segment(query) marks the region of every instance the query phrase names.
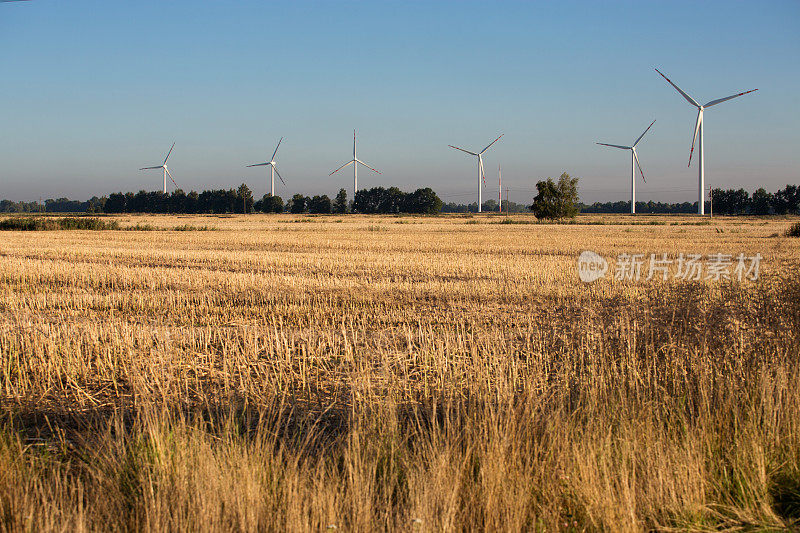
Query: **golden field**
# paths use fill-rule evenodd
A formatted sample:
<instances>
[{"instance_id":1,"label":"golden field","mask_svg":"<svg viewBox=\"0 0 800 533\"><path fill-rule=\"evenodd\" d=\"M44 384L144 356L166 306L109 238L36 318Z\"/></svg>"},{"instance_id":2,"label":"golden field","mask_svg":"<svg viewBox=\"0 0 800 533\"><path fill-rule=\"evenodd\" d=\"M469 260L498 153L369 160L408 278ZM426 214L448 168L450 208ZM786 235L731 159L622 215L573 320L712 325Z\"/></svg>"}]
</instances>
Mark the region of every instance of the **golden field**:
<instances>
[{"instance_id":1,"label":"golden field","mask_svg":"<svg viewBox=\"0 0 800 533\"><path fill-rule=\"evenodd\" d=\"M783 235L794 219L580 216L577 224L532 224L529 216L406 217L250 215L226 217L117 216L120 225L152 231L0 231L0 531L653 531L785 530L800 527L800 242ZM615 280L612 275L588 285L578 280L577 257L589 249L612 261L620 254L762 254L758 281Z\"/></svg>"}]
</instances>

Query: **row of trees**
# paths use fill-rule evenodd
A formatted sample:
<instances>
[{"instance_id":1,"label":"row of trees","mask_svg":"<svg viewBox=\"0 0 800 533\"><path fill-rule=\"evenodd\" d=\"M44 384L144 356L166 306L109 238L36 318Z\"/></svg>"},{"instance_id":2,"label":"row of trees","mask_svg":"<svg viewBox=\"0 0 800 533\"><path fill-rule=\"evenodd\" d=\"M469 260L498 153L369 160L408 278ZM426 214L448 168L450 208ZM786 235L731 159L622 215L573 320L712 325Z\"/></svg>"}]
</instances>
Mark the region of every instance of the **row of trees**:
<instances>
[{"instance_id":1,"label":"row of trees","mask_svg":"<svg viewBox=\"0 0 800 533\"><path fill-rule=\"evenodd\" d=\"M346 191L342 188L333 201L326 195L307 197L297 193L287 202L286 211L293 213L301 213L306 212L323 214L332 213L345 213L349 211L367 214L395 214L402 213L435 214L441 211L443 203L431 188L423 188L407 194L396 187L385 188L381 187L358 190L352 203L348 205ZM263 198L264 205L271 200L277 204L277 200L272 199L268 195Z\"/></svg>"},{"instance_id":2,"label":"row of trees","mask_svg":"<svg viewBox=\"0 0 800 533\"><path fill-rule=\"evenodd\" d=\"M712 189L706 202L705 211L718 214L733 215L739 215L800 214L800 187L793 185L788 185L772 194L761 187L751 194L744 189ZM636 213L661 213L666 214L697 213L697 202L667 203L649 201L636 203ZM582 213L626 213L630 211L630 201L617 201L615 202L596 202L590 205L578 204Z\"/></svg>"},{"instance_id":3,"label":"row of trees","mask_svg":"<svg viewBox=\"0 0 800 533\"><path fill-rule=\"evenodd\" d=\"M170 193L141 191L137 193L115 193L110 195L104 205L104 212L111 213L139 212L144 213L241 213L259 212L278 213L284 212L297 213L317 213L321 214L354 212L363 213L405 213L434 214L441 211L442 202L432 189L426 187L407 194L396 187L387 188L379 187L357 191L353 202L348 205L346 189L341 189L333 201L326 195L306 196L296 193L285 205L281 197L268 195L255 202L248 186L243 184L237 189L204 191L200 193L193 191L187 194L180 189Z\"/></svg>"},{"instance_id":4,"label":"row of trees","mask_svg":"<svg viewBox=\"0 0 800 533\"><path fill-rule=\"evenodd\" d=\"M60 213L64 212L95 213L103 212L106 198L92 197L91 199L83 202L72 200L66 198L48 199L43 203L37 202L16 202L4 199L0 201L0 212L5 213L34 213L39 212Z\"/></svg>"},{"instance_id":5,"label":"row of trees","mask_svg":"<svg viewBox=\"0 0 800 533\"><path fill-rule=\"evenodd\" d=\"M712 189L711 194L714 213L735 215L742 214L766 215L771 214L800 214L800 187L787 184L785 188L769 194L764 188L759 188L751 196L745 189Z\"/></svg>"},{"instance_id":6,"label":"row of trees","mask_svg":"<svg viewBox=\"0 0 800 533\"><path fill-rule=\"evenodd\" d=\"M453 202L449 202L444 204L441 210L442 213L477 213L477 202L473 202L468 204L460 204ZM523 204L516 203L508 200L502 200L502 213L520 213L528 211L528 206ZM482 212L497 212L501 211L498 201L491 199L481 203L481 208Z\"/></svg>"},{"instance_id":7,"label":"row of trees","mask_svg":"<svg viewBox=\"0 0 800 533\"><path fill-rule=\"evenodd\" d=\"M636 201L636 213L669 214L697 213L697 202L693 202L671 203L647 201L649 202ZM630 201L617 201L615 202L596 202L590 205L578 204L582 213L630 213Z\"/></svg>"},{"instance_id":8,"label":"row of trees","mask_svg":"<svg viewBox=\"0 0 800 533\"><path fill-rule=\"evenodd\" d=\"M247 213L256 212L279 213L285 212L296 213L412 213L421 214L477 212L477 203L465 204L443 203L431 188L423 188L407 194L396 187L378 187L358 191L353 202L348 203L347 192L342 188L333 200L326 195L306 196L297 193L286 203L278 196L267 195L256 201L247 185L243 184L237 189L224 189L186 193L180 189L167 194L161 192L115 193L105 197L94 197L84 202L70 200L66 198L48 199L43 203L0 200L0 212L11 213L19 212L158 213ZM559 218L570 217L580 211L587 213L628 213L631 205L626 201L585 204L578 203L577 180L564 173L557 182L550 178L537 182L537 195L532 206L503 201L503 212L520 212L529 209L539 218ZM774 193L769 193L761 187L751 195L744 189L712 189L713 213L735 215L800 214L800 187L792 184ZM696 213L697 202L667 203L649 201L636 203L636 211L640 213ZM482 203L482 212L498 211L498 202L492 199ZM711 207L707 202L706 211Z\"/></svg>"},{"instance_id":9,"label":"row of trees","mask_svg":"<svg viewBox=\"0 0 800 533\"><path fill-rule=\"evenodd\" d=\"M133 212L144 213L249 213L254 210L254 202L251 190L243 183L238 189L204 191L200 193L192 191L188 194L179 189L167 194L160 191L140 191L136 193L114 193L109 195L104 207L104 213L129 213Z\"/></svg>"}]
</instances>

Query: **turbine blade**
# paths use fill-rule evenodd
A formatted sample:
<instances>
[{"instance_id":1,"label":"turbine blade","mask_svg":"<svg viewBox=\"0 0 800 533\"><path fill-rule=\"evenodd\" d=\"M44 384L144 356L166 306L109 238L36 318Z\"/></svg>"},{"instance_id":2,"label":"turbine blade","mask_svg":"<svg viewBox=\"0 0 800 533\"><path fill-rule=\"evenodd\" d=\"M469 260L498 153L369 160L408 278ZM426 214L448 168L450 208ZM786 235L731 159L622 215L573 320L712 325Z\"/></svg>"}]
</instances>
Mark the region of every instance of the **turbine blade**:
<instances>
[{"instance_id":1,"label":"turbine blade","mask_svg":"<svg viewBox=\"0 0 800 533\"><path fill-rule=\"evenodd\" d=\"M595 144L606 146L629 150L633 147L618 145L602 143L599 143L599 142Z\"/></svg>"},{"instance_id":2,"label":"turbine blade","mask_svg":"<svg viewBox=\"0 0 800 533\"><path fill-rule=\"evenodd\" d=\"M727 97L711 101L712 102L706 103L704 107L708 107L727 101L749 93L757 91L758 89L751 90L740 93Z\"/></svg>"},{"instance_id":3,"label":"turbine blade","mask_svg":"<svg viewBox=\"0 0 800 533\"><path fill-rule=\"evenodd\" d=\"M380 172L361 161L357 159L356 158L356 163L360 164L373 171L379 174L381 174L381 172Z\"/></svg>"},{"instance_id":4,"label":"turbine blade","mask_svg":"<svg viewBox=\"0 0 800 533\"><path fill-rule=\"evenodd\" d=\"M354 161L356 160L352 160L348 162L335 170L329 174L329 176L334 174L340 170L356 162Z\"/></svg>"},{"instance_id":5,"label":"turbine blade","mask_svg":"<svg viewBox=\"0 0 800 533\"><path fill-rule=\"evenodd\" d=\"M141 171L142 170L161 169L163 168L163 164L162 166L146 167L138 169Z\"/></svg>"},{"instance_id":6,"label":"turbine blade","mask_svg":"<svg viewBox=\"0 0 800 533\"><path fill-rule=\"evenodd\" d=\"M646 180L645 178L639 161L638 156L635 150L633 150L634 158L638 167L643 180L646 184Z\"/></svg>"},{"instance_id":7,"label":"turbine blade","mask_svg":"<svg viewBox=\"0 0 800 533\"><path fill-rule=\"evenodd\" d=\"M175 144L174 142L168 153L165 159L163 164L165 165L166 164L168 159L171 154L171 153L174 148Z\"/></svg>"},{"instance_id":8,"label":"turbine blade","mask_svg":"<svg viewBox=\"0 0 800 533\"><path fill-rule=\"evenodd\" d=\"M655 122L657 120L654 120L640 136L632 146L632 147L636 147L636 146L639 142L649 130Z\"/></svg>"},{"instance_id":9,"label":"turbine blade","mask_svg":"<svg viewBox=\"0 0 800 533\"><path fill-rule=\"evenodd\" d=\"M278 176L282 183L286 186L286 184L285 182L278 171L276 166L273 164L272 166L275 172Z\"/></svg>"},{"instance_id":10,"label":"turbine blade","mask_svg":"<svg viewBox=\"0 0 800 533\"><path fill-rule=\"evenodd\" d=\"M500 135L500 136L496 138L496 139L480 152L480 154L483 154L485 152L495 143L502 137L505 135L503 134Z\"/></svg>"},{"instance_id":11,"label":"turbine blade","mask_svg":"<svg viewBox=\"0 0 800 533\"><path fill-rule=\"evenodd\" d=\"M256 167L267 166L268 166L272 163L266 162L265 163L249 165L248 164L246 168Z\"/></svg>"},{"instance_id":12,"label":"turbine blade","mask_svg":"<svg viewBox=\"0 0 800 533\"><path fill-rule=\"evenodd\" d=\"M479 168L482 178L484 187L486 187L486 179L485 172L482 160L482 158L479 158Z\"/></svg>"},{"instance_id":13,"label":"turbine blade","mask_svg":"<svg viewBox=\"0 0 800 533\"><path fill-rule=\"evenodd\" d=\"M461 148L451 145L447 145L450 147L464 152L474 156L477 156L478 154Z\"/></svg>"},{"instance_id":14,"label":"turbine blade","mask_svg":"<svg viewBox=\"0 0 800 533\"><path fill-rule=\"evenodd\" d=\"M668 78L656 68L655 70L683 96L688 102L697 107L701 106L692 98L682 90L676 85Z\"/></svg>"},{"instance_id":15,"label":"turbine blade","mask_svg":"<svg viewBox=\"0 0 800 533\"><path fill-rule=\"evenodd\" d=\"M699 108L696 123L690 151L690 155L689 160L687 167L691 165L691 161L694 148L695 144L698 134L700 126L702 123L703 114L703 110Z\"/></svg>"},{"instance_id":16,"label":"turbine blade","mask_svg":"<svg viewBox=\"0 0 800 533\"><path fill-rule=\"evenodd\" d=\"M170 177L171 182L172 181L176 188L177 189L178 187L171 174L168 169L169 168L164 167L164 169L169 177Z\"/></svg>"},{"instance_id":17,"label":"turbine blade","mask_svg":"<svg viewBox=\"0 0 800 533\"><path fill-rule=\"evenodd\" d=\"M277 146L276 147L276 148L271 159L271 161L274 161L276 155L279 147L282 141L282 137L283 138L282 136Z\"/></svg>"}]
</instances>

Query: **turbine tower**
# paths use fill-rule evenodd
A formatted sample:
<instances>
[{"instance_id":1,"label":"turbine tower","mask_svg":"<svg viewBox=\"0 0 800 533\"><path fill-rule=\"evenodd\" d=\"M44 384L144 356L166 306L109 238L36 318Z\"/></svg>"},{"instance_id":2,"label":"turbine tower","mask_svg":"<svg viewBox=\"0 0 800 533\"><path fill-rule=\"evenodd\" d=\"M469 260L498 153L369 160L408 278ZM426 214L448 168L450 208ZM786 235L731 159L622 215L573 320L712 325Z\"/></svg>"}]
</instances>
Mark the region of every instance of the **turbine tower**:
<instances>
[{"instance_id":1,"label":"turbine tower","mask_svg":"<svg viewBox=\"0 0 800 533\"><path fill-rule=\"evenodd\" d=\"M277 145L272 157L270 161L258 164L248 165L247 168L254 167L270 166L270 195L273 196L275 195L274 186L274 180L275 174L277 174L282 183L286 185L284 181L277 170L276 165L275 157L277 153L279 147L282 141L282 136Z\"/></svg>"},{"instance_id":2,"label":"turbine tower","mask_svg":"<svg viewBox=\"0 0 800 533\"><path fill-rule=\"evenodd\" d=\"M482 155L505 134L502 134L493 141L481 151L477 153L460 148L452 145L447 145L450 147L464 152L477 157L478 159L478 172L477 195L478 202L477 209L479 214L482 210L481 205L482 201L481 196L481 181L483 180L485 186L485 174L483 164Z\"/></svg>"},{"instance_id":3,"label":"turbine tower","mask_svg":"<svg viewBox=\"0 0 800 533\"><path fill-rule=\"evenodd\" d=\"M498 164L498 177L499 189L498 193L499 197L499 212L502 213L502 181L501 166L502 165Z\"/></svg>"},{"instance_id":4,"label":"turbine tower","mask_svg":"<svg viewBox=\"0 0 800 533\"><path fill-rule=\"evenodd\" d=\"M597 143L595 144L629 150L631 151L631 214L635 214L635 166L638 166L640 172L643 180L646 183L642 169L637 156L636 147L655 122L655 119L631 146L626 146L602 143Z\"/></svg>"},{"instance_id":5,"label":"turbine tower","mask_svg":"<svg viewBox=\"0 0 800 533\"><path fill-rule=\"evenodd\" d=\"M161 166L157 166L140 168L140 171L144 170L163 169L163 193L166 194L167 190L167 184L166 179L168 175L176 188L178 188L168 169L167 165L167 161L173 149L174 149L175 144L174 142Z\"/></svg>"},{"instance_id":6,"label":"turbine tower","mask_svg":"<svg viewBox=\"0 0 800 533\"><path fill-rule=\"evenodd\" d=\"M697 140L699 152L699 158L698 211L699 215L704 215L704 203L705 199L704 180L704 163L703 140L703 115L705 109L712 106L738 97L759 90L755 89L746 91L731 96L710 101L702 106L700 104L681 89L662 73L658 69L654 69L690 103L697 108L698 112L691 146L688 166L690 166L695 143Z\"/></svg>"},{"instance_id":7,"label":"turbine tower","mask_svg":"<svg viewBox=\"0 0 800 533\"><path fill-rule=\"evenodd\" d=\"M346 163L329 174L329 176L333 175L340 170L352 164L354 167L354 184L353 197L355 201L356 192L358 191L357 180L357 169L359 164L360 164L373 171L379 174L382 173L369 166L357 158L356 145L356 131L354 128L353 156L353 159Z\"/></svg>"}]
</instances>

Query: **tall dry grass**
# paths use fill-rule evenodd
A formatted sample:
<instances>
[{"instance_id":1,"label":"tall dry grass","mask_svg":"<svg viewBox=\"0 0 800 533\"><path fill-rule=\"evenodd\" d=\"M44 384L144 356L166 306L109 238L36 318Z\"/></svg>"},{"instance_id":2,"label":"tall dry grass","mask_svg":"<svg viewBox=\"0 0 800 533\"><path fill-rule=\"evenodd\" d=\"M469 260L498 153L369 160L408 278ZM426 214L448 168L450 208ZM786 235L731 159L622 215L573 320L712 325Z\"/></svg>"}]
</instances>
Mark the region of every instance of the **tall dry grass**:
<instances>
[{"instance_id":1,"label":"tall dry grass","mask_svg":"<svg viewBox=\"0 0 800 533\"><path fill-rule=\"evenodd\" d=\"M797 527L800 515L800 245L783 236L790 221L717 220L709 226L688 226L694 219L653 217L658 226L624 226L627 217L589 219L614 225L548 226L498 223L492 218L271 217L219 218L154 217L146 223L170 229L181 223L214 227L217 231L4 233L0 255L0 407L0 529L12 531L408 530L412 531L779 530ZM619 253L762 253L762 276L759 282L578 282L575 263L579 251L589 248L611 258ZM120 224L140 223L135 217L120 217Z\"/></svg>"}]
</instances>

